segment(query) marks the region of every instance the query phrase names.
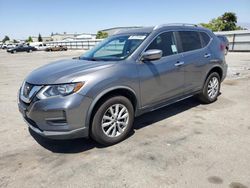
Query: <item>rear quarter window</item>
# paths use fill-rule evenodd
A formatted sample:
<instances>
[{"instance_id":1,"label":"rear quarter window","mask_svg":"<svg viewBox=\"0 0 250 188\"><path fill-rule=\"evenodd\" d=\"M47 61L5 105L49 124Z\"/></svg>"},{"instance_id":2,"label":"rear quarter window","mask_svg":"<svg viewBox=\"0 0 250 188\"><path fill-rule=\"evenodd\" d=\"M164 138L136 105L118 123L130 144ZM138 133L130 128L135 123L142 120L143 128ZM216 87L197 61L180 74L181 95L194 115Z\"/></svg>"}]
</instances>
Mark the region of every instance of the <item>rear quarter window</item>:
<instances>
[{"instance_id":1,"label":"rear quarter window","mask_svg":"<svg viewBox=\"0 0 250 188\"><path fill-rule=\"evenodd\" d=\"M202 42L200 37L199 32L193 31L178 31L181 43L182 51L185 52L195 50L202 48Z\"/></svg>"},{"instance_id":2,"label":"rear quarter window","mask_svg":"<svg viewBox=\"0 0 250 188\"><path fill-rule=\"evenodd\" d=\"M200 32L202 43L203 47L207 46L211 39L209 35L208 34L204 32Z\"/></svg>"}]
</instances>

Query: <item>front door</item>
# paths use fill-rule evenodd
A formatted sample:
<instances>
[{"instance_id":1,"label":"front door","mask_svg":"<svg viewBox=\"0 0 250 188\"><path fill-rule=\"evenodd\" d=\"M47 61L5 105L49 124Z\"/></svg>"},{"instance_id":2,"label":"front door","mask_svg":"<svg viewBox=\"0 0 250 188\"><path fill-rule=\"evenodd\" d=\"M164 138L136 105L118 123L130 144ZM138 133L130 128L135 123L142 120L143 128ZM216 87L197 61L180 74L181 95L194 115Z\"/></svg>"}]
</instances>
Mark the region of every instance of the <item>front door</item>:
<instances>
[{"instance_id":1,"label":"front door","mask_svg":"<svg viewBox=\"0 0 250 188\"><path fill-rule=\"evenodd\" d=\"M179 96L177 95L182 95L183 91L184 79L184 75L183 60L182 55L178 54L177 47L175 41L174 32L166 32L157 36L153 41L148 47L145 51L152 49L157 49L162 50L164 56L160 59L155 61L146 61L138 63L138 69L140 78L141 100L142 107L145 107L157 104L167 100Z\"/></svg>"}]
</instances>

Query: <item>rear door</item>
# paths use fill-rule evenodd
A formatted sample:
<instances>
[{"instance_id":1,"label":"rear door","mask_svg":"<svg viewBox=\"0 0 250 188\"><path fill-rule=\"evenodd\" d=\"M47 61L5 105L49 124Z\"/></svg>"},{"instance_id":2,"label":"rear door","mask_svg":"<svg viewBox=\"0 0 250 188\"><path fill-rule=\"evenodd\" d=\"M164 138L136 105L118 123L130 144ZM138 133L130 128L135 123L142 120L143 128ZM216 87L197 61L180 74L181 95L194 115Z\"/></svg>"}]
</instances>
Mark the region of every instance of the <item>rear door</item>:
<instances>
[{"instance_id":1,"label":"rear door","mask_svg":"<svg viewBox=\"0 0 250 188\"><path fill-rule=\"evenodd\" d=\"M206 67L209 62L211 58L211 52L208 46L209 40L210 42L210 38L205 32L191 31L178 31L178 43L180 43L181 50L183 57L185 71L184 80L185 80L184 91L185 94L194 92L199 90L202 88L203 82L202 78L204 78L203 74L206 69Z\"/></svg>"},{"instance_id":2,"label":"rear door","mask_svg":"<svg viewBox=\"0 0 250 188\"><path fill-rule=\"evenodd\" d=\"M163 56L161 59L153 61L146 61L138 63L138 68L140 79L141 98L141 102L144 107L154 105L166 100L177 96L182 95L184 82L184 70L182 66L182 56L178 52L176 44L175 34L171 31L172 32L165 32L158 35L150 44L145 51L153 49L157 49L162 50Z\"/></svg>"}]
</instances>

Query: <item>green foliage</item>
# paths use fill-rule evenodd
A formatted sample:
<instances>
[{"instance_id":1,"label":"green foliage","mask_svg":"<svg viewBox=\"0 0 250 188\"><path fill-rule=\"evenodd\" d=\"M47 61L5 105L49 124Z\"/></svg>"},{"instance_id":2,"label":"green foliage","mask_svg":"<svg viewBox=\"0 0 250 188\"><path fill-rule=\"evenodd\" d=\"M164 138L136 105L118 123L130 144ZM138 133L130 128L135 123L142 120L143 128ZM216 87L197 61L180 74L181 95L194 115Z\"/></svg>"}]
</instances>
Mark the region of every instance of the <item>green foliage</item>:
<instances>
[{"instance_id":1,"label":"green foliage","mask_svg":"<svg viewBox=\"0 0 250 188\"><path fill-rule=\"evenodd\" d=\"M235 13L231 12L225 12L223 15L217 18L212 19L209 23L201 23L202 26L207 28L213 31L228 31L240 29L244 29L243 28L236 25L237 21L237 17Z\"/></svg>"},{"instance_id":2,"label":"green foliage","mask_svg":"<svg viewBox=\"0 0 250 188\"><path fill-rule=\"evenodd\" d=\"M43 40L41 34L39 32L38 38L38 42L42 42Z\"/></svg>"},{"instance_id":3,"label":"green foliage","mask_svg":"<svg viewBox=\"0 0 250 188\"><path fill-rule=\"evenodd\" d=\"M18 41L14 39L13 42L14 43L18 43Z\"/></svg>"},{"instance_id":4,"label":"green foliage","mask_svg":"<svg viewBox=\"0 0 250 188\"><path fill-rule=\"evenodd\" d=\"M100 39L107 38L108 37L108 33L100 31L98 31L96 37L96 39Z\"/></svg>"},{"instance_id":5,"label":"green foliage","mask_svg":"<svg viewBox=\"0 0 250 188\"><path fill-rule=\"evenodd\" d=\"M11 39L7 36L6 35L2 41L4 44L7 40L8 41Z\"/></svg>"},{"instance_id":6,"label":"green foliage","mask_svg":"<svg viewBox=\"0 0 250 188\"><path fill-rule=\"evenodd\" d=\"M33 42L32 37L30 35L26 41L27 42Z\"/></svg>"}]
</instances>

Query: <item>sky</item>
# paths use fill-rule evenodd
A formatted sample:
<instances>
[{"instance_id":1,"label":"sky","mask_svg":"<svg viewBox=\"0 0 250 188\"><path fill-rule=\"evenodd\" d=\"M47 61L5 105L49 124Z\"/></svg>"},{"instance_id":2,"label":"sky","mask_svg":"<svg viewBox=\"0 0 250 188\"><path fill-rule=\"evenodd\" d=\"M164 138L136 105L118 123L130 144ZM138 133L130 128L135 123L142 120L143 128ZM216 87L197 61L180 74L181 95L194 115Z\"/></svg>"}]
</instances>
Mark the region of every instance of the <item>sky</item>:
<instances>
[{"instance_id":1,"label":"sky","mask_svg":"<svg viewBox=\"0 0 250 188\"><path fill-rule=\"evenodd\" d=\"M48 36L52 33L61 33L65 32L70 33L95 33L99 30L113 27L124 26L152 26L164 23L196 23L206 22L221 15L225 12L235 12L238 18L238 22L242 24L250 25L250 0L208 0L206 1L200 0L122 0L50 0L0 0L0 40L6 35L13 39L25 39L29 36L38 36L39 32L43 36Z\"/></svg>"}]
</instances>

